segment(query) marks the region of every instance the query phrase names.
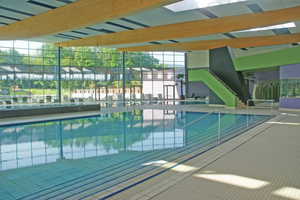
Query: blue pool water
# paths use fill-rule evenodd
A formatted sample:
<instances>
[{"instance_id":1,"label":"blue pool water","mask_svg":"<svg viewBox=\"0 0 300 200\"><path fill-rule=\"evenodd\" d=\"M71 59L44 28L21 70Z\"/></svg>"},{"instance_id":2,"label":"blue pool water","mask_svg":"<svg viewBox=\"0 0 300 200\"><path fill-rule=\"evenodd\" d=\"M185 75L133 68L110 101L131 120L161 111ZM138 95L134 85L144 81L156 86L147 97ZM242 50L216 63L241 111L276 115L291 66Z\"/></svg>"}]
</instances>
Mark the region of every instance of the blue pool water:
<instances>
[{"instance_id":1,"label":"blue pool water","mask_svg":"<svg viewBox=\"0 0 300 200\"><path fill-rule=\"evenodd\" d=\"M187 127L184 135L182 130L183 126L197 119L207 113L188 112L169 110L157 110L147 109L147 110L107 114L91 117L68 119L0 127L0 158L1 164L0 179L0 196L4 199L60 199L69 198L80 199L93 195L108 196L165 171L160 161L178 163L185 161L218 144L218 114L212 114ZM221 114L221 137L224 141L246 130L247 126L247 116L234 114ZM267 120L269 116L258 116L252 117L248 125L250 127Z\"/></svg>"}]
</instances>

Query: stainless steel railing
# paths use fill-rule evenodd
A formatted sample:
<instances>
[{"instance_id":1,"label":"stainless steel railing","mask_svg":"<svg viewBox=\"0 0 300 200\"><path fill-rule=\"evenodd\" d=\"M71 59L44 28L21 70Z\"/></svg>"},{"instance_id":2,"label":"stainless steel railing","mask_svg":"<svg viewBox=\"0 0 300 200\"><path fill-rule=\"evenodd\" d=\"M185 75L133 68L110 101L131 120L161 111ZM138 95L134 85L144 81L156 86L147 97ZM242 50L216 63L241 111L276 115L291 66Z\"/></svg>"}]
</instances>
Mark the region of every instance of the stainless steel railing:
<instances>
[{"instance_id":1,"label":"stainless steel railing","mask_svg":"<svg viewBox=\"0 0 300 200\"><path fill-rule=\"evenodd\" d=\"M184 127L183 125L183 141L185 142L184 138L185 140L184 133L185 133L184 130L186 127L200 120L213 113L218 112L218 119L219 123L218 128L218 142L220 145L221 139L221 117L220 112L219 110L215 110L197 119L192 122L189 122L191 123L185 125Z\"/></svg>"},{"instance_id":2,"label":"stainless steel railing","mask_svg":"<svg viewBox=\"0 0 300 200\"><path fill-rule=\"evenodd\" d=\"M274 100L262 99L248 99L247 102L247 128L249 124L249 110L251 107L251 113L250 118L251 116L251 120L252 122L253 110L253 109L260 108L270 108L271 110L271 117L273 117L273 104ZM255 101L264 101L263 103L259 104L256 106L250 106L249 103L250 101L254 102ZM271 102L271 107L262 107L265 105L269 103Z\"/></svg>"},{"instance_id":3,"label":"stainless steel railing","mask_svg":"<svg viewBox=\"0 0 300 200\"><path fill-rule=\"evenodd\" d=\"M262 99L248 99L247 102L247 116L249 113L249 108L251 108L251 116L253 112L253 109L258 108L270 108L271 110L271 115L273 118L273 104L274 100ZM255 101L264 101L264 103L262 103L256 106L252 106L252 108L249 104L250 101L254 102ZM268 103L270 103L271 101L271 107L261 107L264 105Z\"/></svg>"},{"instance_id":4,"label":"stainless steel railing","mask_svg":"<svg viewBox=\"0 0 300 200\"><path fill-rule=\"evenodd\" d=\"M207 68L205 69L211 74L221 83L233 94L236 96L238 95L226 84L216 75L209 69Z\"/></svg>"}]
</instances>

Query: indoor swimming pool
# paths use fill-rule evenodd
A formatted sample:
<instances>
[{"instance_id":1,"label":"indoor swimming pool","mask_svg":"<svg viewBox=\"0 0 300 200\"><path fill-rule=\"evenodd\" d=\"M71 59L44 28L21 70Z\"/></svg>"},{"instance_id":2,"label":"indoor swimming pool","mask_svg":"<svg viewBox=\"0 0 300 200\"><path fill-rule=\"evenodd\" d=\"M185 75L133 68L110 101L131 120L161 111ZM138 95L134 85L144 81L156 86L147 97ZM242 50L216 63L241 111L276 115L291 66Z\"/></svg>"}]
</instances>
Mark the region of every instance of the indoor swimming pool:
<instances>
[{"instance_id":1,"label":"indoor swimming pool","mask_svg":"<svg viewBox=\"0 0 300 200\"><path fill-rule=\"evenodd\" d=\"M214 113L187 127L183 135L183 126L208 113L147 109L99 115L90 117L66 119L55 121L43 121L32 123L2 126L0 128L0 157L1 163L0 170L0 196L4 199L82 199L97 194L102 197L107 197L159 174L193 157L218 145L218 114ZM221 138L223 142L241 133L250 128L267 120L271 116L259 115L252 116L250 122L247 115L231 114L221 114Z\"/></svg>"}]
</instances>

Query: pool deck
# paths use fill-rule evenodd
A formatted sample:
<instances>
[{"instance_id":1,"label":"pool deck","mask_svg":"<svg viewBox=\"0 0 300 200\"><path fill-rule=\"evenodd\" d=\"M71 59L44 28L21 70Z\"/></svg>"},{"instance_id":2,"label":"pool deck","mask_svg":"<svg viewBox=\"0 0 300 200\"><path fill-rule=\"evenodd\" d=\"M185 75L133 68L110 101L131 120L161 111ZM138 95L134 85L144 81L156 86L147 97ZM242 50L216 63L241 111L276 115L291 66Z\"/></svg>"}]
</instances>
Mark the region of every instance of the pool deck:
<instances>
[{"instance_id":1,"label":"pool deck","mask_svg":"<svg viewBox=\"0 0 300 200\"><path fill-rule=\"evenodd\" d=\"M299 143L300 139L300 112L282 111L275 107L274 114L276 117L238 136L229 141L218 146L170 170L136 185L110 197L109 199L300 199L300 147ZM102 108L100 112L91 111L78 114L48 115L42 119L46 120L82 116L89 116L93 115L138 109L158 109L190 111L209 112L217 108L220 112L244 114L248 111L244 109L227 109L219 107L210 107L206 105L143 105L143 106L111 108ZM0 125L33 121L39 121L41 117L6 119L0 120ZM270 109L256 109L253 114L270 114ZM100 199L102 196L95 195L84 199Z\"/></svg>"},{"instance_id":2,"label":"pool deck","mask_svg":"<svg viewBox=\"0 0 300 200\"><path fill-rule=\"evenodd\" d=\"M300 199L300 147L299 143L300 139L300 112L293 112L279 111L278 109L273 112L278 116L273 119L197 157L182 164L182 167L186 166L188 171L182 172L175 169L167 172L159 177L155 177L110 198L111 199L217 199ZM226 109L226 112L241 113L245 113L246 110L230 110ZM254 112L265 112L269 112L266 110L260 110ZM217 108L221 111L225 111L221 108ZM213 108L205 108L209 110Z\"/></svg>"}]
</instances>

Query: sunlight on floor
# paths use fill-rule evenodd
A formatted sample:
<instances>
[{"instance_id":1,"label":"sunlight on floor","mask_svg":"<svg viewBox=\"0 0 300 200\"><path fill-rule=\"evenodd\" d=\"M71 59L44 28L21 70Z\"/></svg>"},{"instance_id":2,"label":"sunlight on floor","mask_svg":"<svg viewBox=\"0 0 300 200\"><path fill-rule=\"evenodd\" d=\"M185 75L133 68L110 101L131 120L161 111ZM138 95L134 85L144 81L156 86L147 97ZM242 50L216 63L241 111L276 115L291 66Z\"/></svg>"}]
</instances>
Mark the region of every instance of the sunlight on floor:
<instances>
[{"instance_id":1,"label":"sunlight on floor","mask_svg":"<svg viewBox=\"0 0 300 200\"><path fill-rule=\"evenodd\" d=\"M272 192L272 194L286 198L295 199L300 200L300 189L296 188L288 187L284 187L282 188L281 188L277 190Z\"/></svg>"},{"instance_id":2,"label":"sunlight on floor","mask_svg":"<svg viewBox=\"0 0 300 200\"><path fill-rule=\"evenodd\" d=\"M283 113L281 113L281 115L294 116L296 117L300 115L295 114Z\"/></svg>"},{"instance_id":3,"label":"sunlight on floor","mask_svg":"<svg viewBox=\"0 0 300 200\"><path fill-rule=\"evenodd\" d=\"M151 165L158 166L164 168L168 168L166 169L171 168L169 169L175 171L180 172L187 172L192 171L200 169L192 166L191 166L180 164L174 162L170 162L162 160L157 160L159 161L155 161L143 164L142 165L146 166Z\"/></svg>"},{"instance_id":4,"label":"sunlight on floor","mask_svg":"<svg viewBox=\"0 0 300 200\"><path fill-rule=\"evenodd\" d=\"M206 179L223 183L245 188L252 189L258 189L270 184L270 182L249 178L235 175L227 174L196 174L195 177L202 178Z\"/></svg>"},{"instance_id":5,"label":"sunlight on floor","mask_svg":"<svg viewBox=\"0 0 300 200\"><path fill-rule=\"evenodd\" d=\"M296 123L284 122L266 122L270 124L275 124L288 125L300 125L300 123Z\"/></svg>"}]
</instances>

